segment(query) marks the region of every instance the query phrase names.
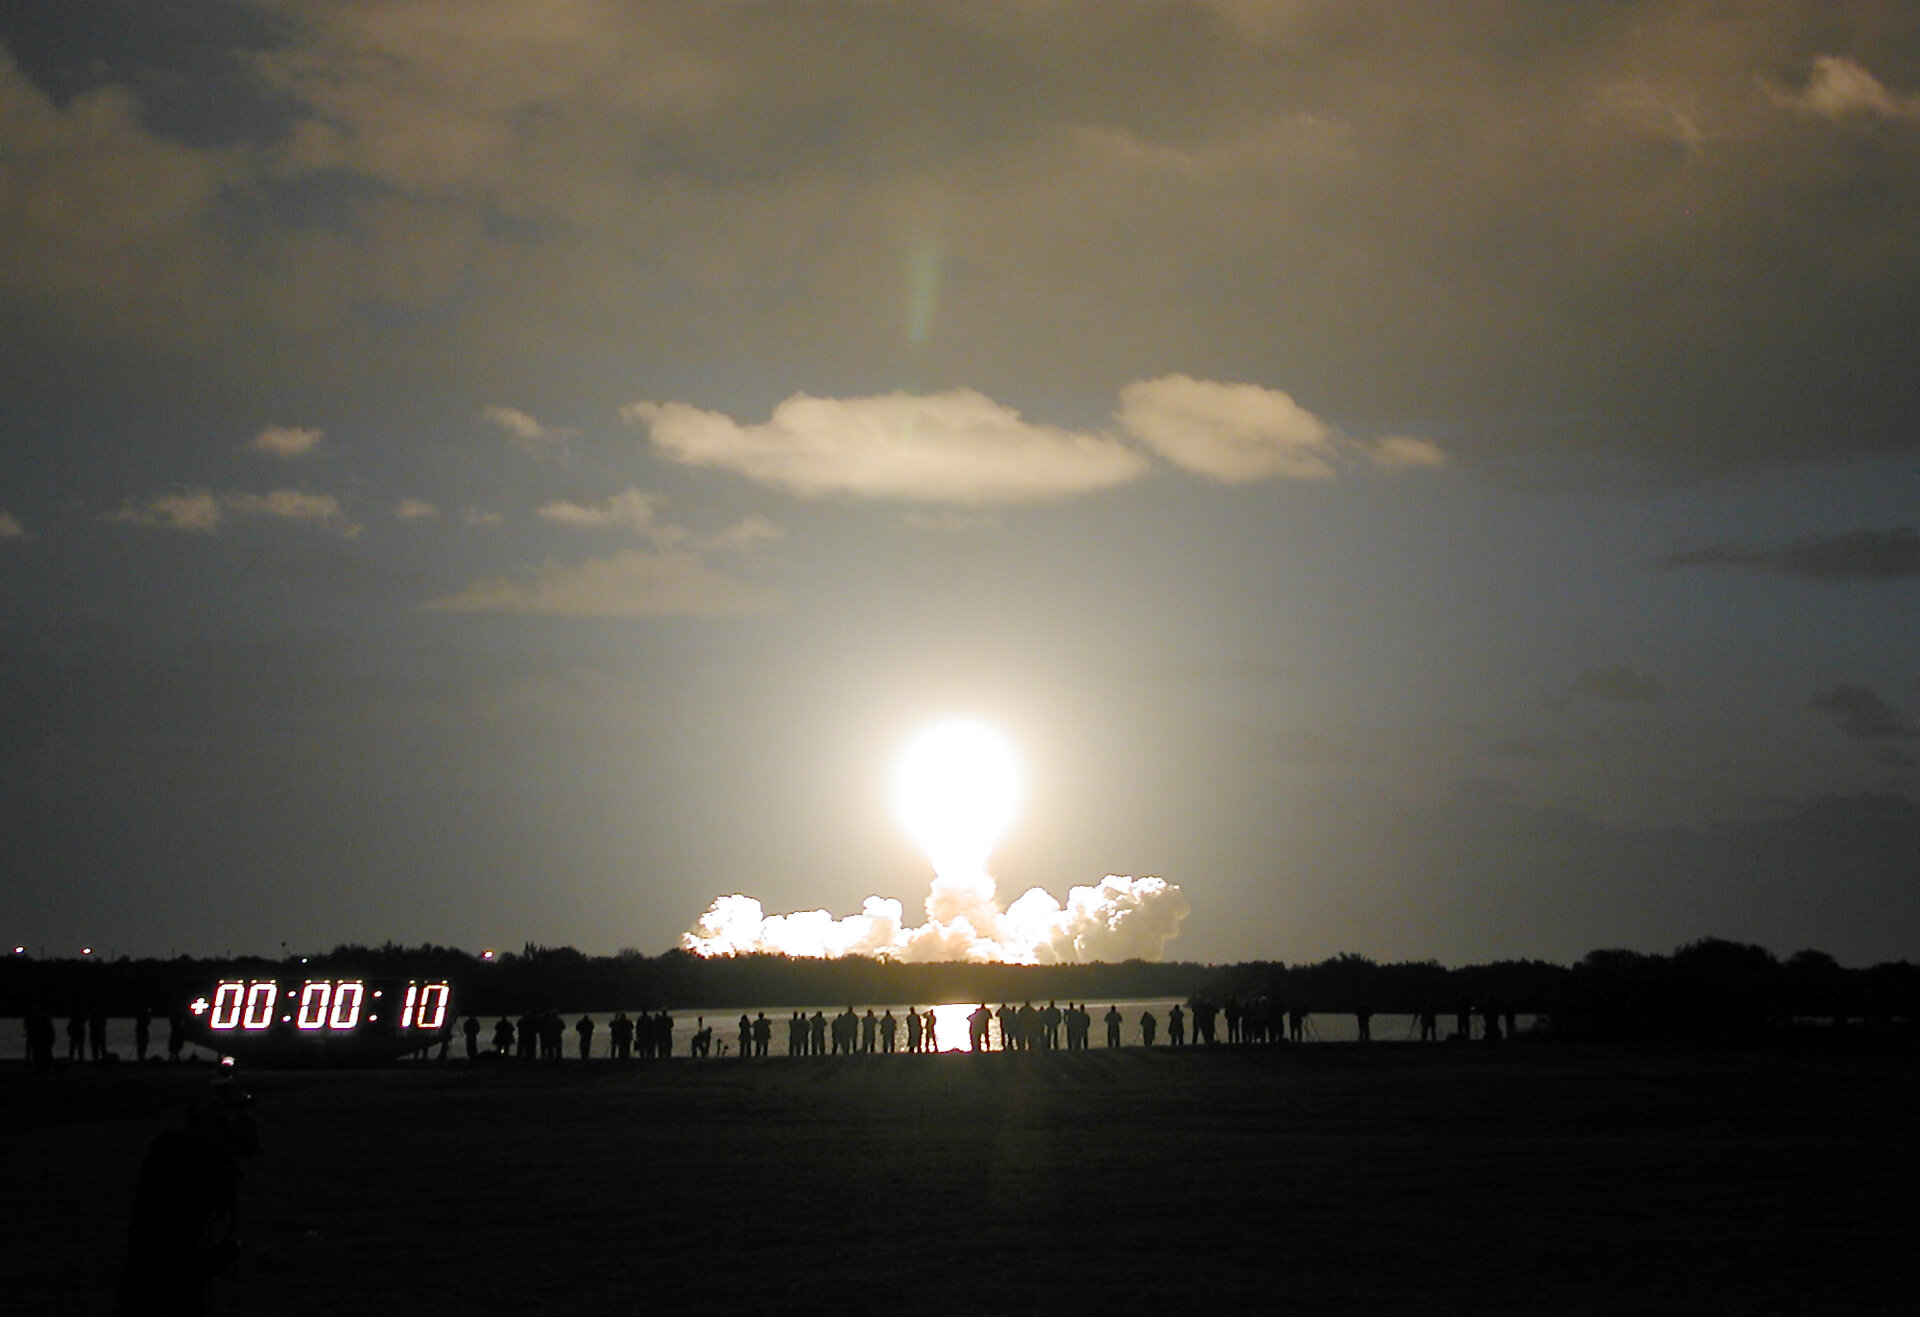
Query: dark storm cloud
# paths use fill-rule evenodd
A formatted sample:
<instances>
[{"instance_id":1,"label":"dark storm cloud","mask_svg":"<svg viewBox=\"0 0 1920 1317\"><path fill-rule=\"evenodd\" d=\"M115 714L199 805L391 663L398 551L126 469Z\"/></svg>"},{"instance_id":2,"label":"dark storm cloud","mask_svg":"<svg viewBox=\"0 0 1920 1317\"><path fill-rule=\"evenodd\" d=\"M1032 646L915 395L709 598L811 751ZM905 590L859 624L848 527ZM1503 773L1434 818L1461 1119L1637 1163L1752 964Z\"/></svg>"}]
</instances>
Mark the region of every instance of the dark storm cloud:
<instances>
[{"instance_id":1,"label":"dark storm cloud","mask_svg":"<svg viewBox=\"0 0 1920 1317\"><path fill-rule=\"evenodd\" d=\"M1657 565L1668 569L1691 567L1731 567L1827 581L1887 581L1920 576L1920 537L1912 528L1904 527L1884 531L1864 529L1823 536L1806 537L1776 548L1755 550L1729 545L1675 551L1662 556Z\"/></svg>"},{"instance_id":2,"label":"dark storm cloud","mask_svg":"<svg viewBox=\"0 0 1920 1317\"><path fill-rule=\"evenodd\" d=\"M1920 736L1920 730L1898 710L1867 687L1850 684L1838 684L1812 697L1807 708L1834 716L1839 729L1847 736L1864 740L1912 739Z\"/></svg>"}]
</instances>

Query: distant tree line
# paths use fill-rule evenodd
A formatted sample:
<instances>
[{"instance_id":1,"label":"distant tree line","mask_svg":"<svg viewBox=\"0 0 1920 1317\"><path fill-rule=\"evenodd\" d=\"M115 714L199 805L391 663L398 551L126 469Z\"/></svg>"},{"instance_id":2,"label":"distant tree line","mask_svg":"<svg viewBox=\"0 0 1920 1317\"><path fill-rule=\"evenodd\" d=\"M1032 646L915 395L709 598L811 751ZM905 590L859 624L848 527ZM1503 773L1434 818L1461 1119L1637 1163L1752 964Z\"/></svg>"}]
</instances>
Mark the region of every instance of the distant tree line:
<instances>
[{"instance_id":1,"label":"distant tree line","mask_svg":"<svg viewBox=\"0 0 1920 1317\"><path fill-rule=\"evenodd\" d=\"M541 1010L774 1009L867 1003L1103 1001L1137 998L1266 1000L1318 1013L1447 1014L1490 1007L1543 1018L1552 1030L1574 1036L1727 1035L1803 1023L1894 1025L1920 1023L1920 967L1905 961L1848 969L1820 951L1803 950L1782 961L1762 947L1708 937L1664 955L1621 950L1595 950L1570 967L1529 959L1448 968L1435 961L1381 963L1349 953L1312 964L1249 962L1223 966L1139 961L1043 966L900 962L858 957L824 960L764 954L704 958L676 949L653 957L629 950L608 957L536 945L486 958L448 946L346 945L304 958L42 959L17 954L0 961L0 1015L19 1016L34 1006L58 1014L88 1008L124 1017L148 1010L164 1013L219 977L388 977L448 980L460 1012L492 1016Z\"/></svg>"}]
</instances>

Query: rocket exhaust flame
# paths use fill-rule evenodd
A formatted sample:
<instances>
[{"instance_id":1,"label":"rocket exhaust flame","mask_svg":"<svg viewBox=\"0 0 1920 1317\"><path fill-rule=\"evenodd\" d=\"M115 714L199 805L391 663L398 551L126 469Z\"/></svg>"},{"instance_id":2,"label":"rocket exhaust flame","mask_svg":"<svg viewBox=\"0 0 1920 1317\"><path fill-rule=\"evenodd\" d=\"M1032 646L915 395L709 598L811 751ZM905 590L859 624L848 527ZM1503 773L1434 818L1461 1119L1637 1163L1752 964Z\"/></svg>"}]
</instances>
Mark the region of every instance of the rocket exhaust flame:
<instances>
[{"instance_id":1,"label":"rocket exhaust flame","mask_svg":"<svg viewBox=\"0 0 1920 1317\"><path fill-rule=\"evenodd\" d=\"M1018 803L1019 774L1011 751L997 735L977 723L958 722L939 725L918 739L903 758L895 782L895 803L903 825L928 854L936 873L924 903L926 923L909 927L900 900L868 896L860 914L837 919L824 910L767 915L759 901L742 893L718 897L681 941L684 948L705 956L764 952L803 957L869 956L913 962L950 960L1026 964L1157 959L1189 910L1179 888L1157 877L1108 876L1097 885L1072 887L1064 905L1036 886L1002 909L985 862Z\"/></svg>"}]
</instances>

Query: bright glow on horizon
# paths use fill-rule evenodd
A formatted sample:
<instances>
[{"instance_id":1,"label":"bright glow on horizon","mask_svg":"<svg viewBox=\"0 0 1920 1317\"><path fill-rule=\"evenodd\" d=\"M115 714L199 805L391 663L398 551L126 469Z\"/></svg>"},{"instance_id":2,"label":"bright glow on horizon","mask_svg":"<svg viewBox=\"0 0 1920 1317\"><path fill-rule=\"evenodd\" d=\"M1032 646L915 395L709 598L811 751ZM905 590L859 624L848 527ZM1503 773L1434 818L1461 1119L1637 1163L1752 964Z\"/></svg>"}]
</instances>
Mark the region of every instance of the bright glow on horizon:
<instances>
[{"instance_id":1,"label":"bright glow on horizon","mask_svg":"<svg viewBox=\"0 0 1920 1317\"><path fill-rule=\"evenodd\" d=\"M1007 741L982 723L955 721L938 725L915 738L897 766L892 793L901 823L929 855L935 872L924 905L927 923L909 927L900 900L869 895L860 914L837 918L824 909L768 915L759 900L741 892L717 897L680 941L684 948L704 956L761 953L817 958L863 955L895 960L1033 964L1158 959L1189 910L1180 888L1157 877L1132 878L1110 875L1094 886L1073 886L1064 905L1041 887L1032 887L1003 909L986 862L1018 805L1022 782L1015 753Z\"/></svg>"}]
</instances>

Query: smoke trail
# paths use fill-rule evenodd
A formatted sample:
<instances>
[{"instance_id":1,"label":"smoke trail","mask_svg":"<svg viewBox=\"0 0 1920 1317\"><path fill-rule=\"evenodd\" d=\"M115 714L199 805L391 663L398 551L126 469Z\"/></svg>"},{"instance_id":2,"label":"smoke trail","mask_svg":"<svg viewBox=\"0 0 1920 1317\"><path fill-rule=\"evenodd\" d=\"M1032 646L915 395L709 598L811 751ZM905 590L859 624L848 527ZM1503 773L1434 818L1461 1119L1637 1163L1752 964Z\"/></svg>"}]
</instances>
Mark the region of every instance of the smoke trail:
<instances>
[{"instance_id":1,"label":"smoke trail","mask_svg":"<svg viewBox=\"0 0 1920 1317\"><path fill-rule=\"evenodd\" d=\"M1108 876L1097 885L1072 887L1064 905L1043 889L1034 887L1002 909L991 876L980 870L963 876L936 876L925 902L927 922L916 927L906 925L900 901L876 896L867 898L860 914L837 919L824 910L768 915L757 899L739 894L718 897L682 939L682 947L705 956L758 952L829 958L855 954L913 962L949 960L1029 964L1158 959L1190 910L1179 888L1157 877Z\"/></svg>"}]
</instances>

